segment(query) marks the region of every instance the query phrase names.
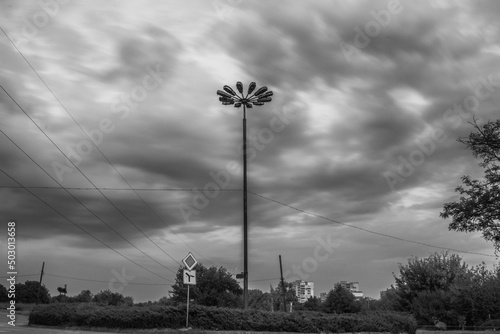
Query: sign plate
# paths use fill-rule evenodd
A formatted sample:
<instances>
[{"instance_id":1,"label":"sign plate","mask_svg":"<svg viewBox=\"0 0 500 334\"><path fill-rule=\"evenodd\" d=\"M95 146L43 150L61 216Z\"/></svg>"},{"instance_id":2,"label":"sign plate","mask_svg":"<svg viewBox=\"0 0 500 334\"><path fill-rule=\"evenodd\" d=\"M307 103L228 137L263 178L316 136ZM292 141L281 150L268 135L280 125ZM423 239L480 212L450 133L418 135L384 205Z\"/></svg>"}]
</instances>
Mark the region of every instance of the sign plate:
<instances>
[{"instance_id":1,"label":"sign plate","mask_svg":"<svg viewBox=\"0 0 500 334\"><path fill-rule=\"evenodd\" d=\"M184 264L186 268L186 269L191 270L195 267L197 263L198 263L196 259L190 251L188 254L182 261Z\"/></svg>"},{"instance_id":2,"label":"sign plate","mask_svg":"<svg viewBox=\"0 0 500 334\"><path fill-rule=\"evenodd\" d=\"M183 283L185 284L192 285L196 285L196 271L194 270L188 270L184 269L183 272Z\"/></svg>"}]
</instances>

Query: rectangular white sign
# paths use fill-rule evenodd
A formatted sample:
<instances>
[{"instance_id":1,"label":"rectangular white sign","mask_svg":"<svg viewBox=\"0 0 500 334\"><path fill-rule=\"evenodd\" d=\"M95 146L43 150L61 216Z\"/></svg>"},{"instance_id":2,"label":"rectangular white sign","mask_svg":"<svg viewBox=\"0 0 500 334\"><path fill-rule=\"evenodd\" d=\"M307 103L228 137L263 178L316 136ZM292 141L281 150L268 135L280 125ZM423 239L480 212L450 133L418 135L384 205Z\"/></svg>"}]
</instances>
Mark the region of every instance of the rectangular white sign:
<instances>
[{"instance_id":1,"label":"rectangular white sign","mask_svg":"<svg viewBox=\"0 0 500 334\"><path fill-rule=\"evenodd\" d=\"M194 270L188 270L184 269L183 272L183 280L184 284L192 285L196 285L196 271Z\"/></svg>"}]
</instances>

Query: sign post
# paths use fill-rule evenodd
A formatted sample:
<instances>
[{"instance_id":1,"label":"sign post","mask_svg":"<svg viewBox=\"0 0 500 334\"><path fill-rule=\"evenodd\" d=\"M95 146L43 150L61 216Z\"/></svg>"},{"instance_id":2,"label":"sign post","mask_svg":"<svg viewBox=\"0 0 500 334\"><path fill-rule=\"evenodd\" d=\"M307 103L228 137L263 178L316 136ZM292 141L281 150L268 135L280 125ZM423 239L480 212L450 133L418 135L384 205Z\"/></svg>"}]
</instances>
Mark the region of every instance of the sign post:
<instances>
[{"instance_id":1,"label":"sign post","mask_svg":"<svg viewBox=\"0 0 500 334\"><path fill-rule=\"evenodd\" d=\"M190 292L190 285L196 285L196 271L192 269L197 265L197 261L190 251L187 256L182 260L186 268L183 271L183 282L187 287L187 300L186 323L186 328L188 328L189 318L189 304L190 300L189 296Z\"/></svg>"},{"instance_id":2,"label":"sign post","mask_svg":"<svg viewBox=\"0 0 500 334\"><path fill-rule=\"evenodd\" d=\"M190 285L188 285L187 292L187 304L186 321L186 328L188 328L189 314L189 295Z\"/></svg>"}]
</instances>

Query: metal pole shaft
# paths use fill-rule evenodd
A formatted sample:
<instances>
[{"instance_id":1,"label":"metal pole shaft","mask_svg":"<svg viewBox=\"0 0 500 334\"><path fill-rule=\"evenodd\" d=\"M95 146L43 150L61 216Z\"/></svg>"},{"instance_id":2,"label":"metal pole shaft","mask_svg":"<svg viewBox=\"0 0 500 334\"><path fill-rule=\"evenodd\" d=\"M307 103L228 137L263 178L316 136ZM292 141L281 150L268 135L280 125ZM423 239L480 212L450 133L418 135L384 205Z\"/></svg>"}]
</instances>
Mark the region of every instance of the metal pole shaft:
<instances>
[{"instance_id":1,"label":"metal pole shaft","mask_svg":"<svg viewBox=\"0 0 500 334\"><path fill-rule=\"evenodd\" d=\"M248 216L247 211L247 151L246 128L246 109L244 104L243 107L243 172L244 176L243 195L244 209L243 207L244 214L243 221L244 219L243 226L244 248L244 309L248 309L248 242L247 244L248 236L247 232L248 228L247 221Z\"/></svg>"},{"instance_id":2,"label":"metal pole shaft","mask_svg":"<svg viewBox=\"0 0 500 334\"><path fill-rule=\"evenodd\" d=\"M188 285L187 290L187 304L186 321L186 328L188 328L189 311L189 297L190 285Z\"/></svg>"}]
</instances>

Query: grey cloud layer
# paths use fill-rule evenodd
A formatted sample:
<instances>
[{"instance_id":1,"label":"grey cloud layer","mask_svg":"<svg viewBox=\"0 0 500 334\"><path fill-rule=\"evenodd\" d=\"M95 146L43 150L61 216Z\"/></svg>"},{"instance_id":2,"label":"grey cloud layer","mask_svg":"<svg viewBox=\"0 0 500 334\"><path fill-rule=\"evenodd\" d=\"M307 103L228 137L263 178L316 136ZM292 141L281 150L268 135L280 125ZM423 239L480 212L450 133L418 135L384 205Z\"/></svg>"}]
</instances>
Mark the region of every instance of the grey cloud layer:
<instances>
[{"instance_id":1,"label":"grey cloud layer","mask_svg":"<svg viewBox=\"0 0 500 334\"><path fill-rule=\"evenodd\" d=\"M114 130L106 134L99 147L134 188L202 188L212 180L209 173L224 170L228 162L241 160L241 110L220 106L214 92L225 84L233 85L244 76L275 91L273 103L248 111L249 134L257 138L260 130L269 128L274 115L292 109L293 116L282 130L275 131L269 144L252 144L255 155L249 166L251 191L339 220L405 236L409 225L413 226L411 238L427 240L429 225L444 233L447 222L437 218L441 203L453 198L453 188L463 173L478 173L469 152L454 140L469 133L470 112L460 116L461 124L455 127L444 118L445 112L472 94L479 78L493 74L498 81L498 24L494 18L499 9L495 2L461 2L462 6L446 6L438 1L418 3L401 0L402 11L348 61L339 46L341 42L353 44L356 26L363 30L375 13L388 8L388 1L335 2L314 0L308 6L296 1L275 1L268 3L245 1L233 9L236 24L205 14L189 32L162 7L152 21L111 6L96 12L92 5L76 4L40 32L35 40L22 50L85 129L96 129L103 118L112 119ZM192 205L194 191L140 193L163 219L162 223L129 191L105 192L147 234L171 241L165 222L177 232L207 244L221 232L241 226L241 192L222 192L187 223L179 210L180 204ZM85 138L7 41L3 38L0 51L4 65L0 69L1 83L63 149L76 146ZM2 208L2 217L16 217L26 225L24 239L34 242L44 235L64 249L68 235L76 247L85 249L101 247L20 189L0 189L3 198L9 199ZM277 248L315 238L292 234L306 226L314 231L327 230L332 222L306 215L250 195L250 215L253 228L260 233L279 229L291 235L276 243ZM51 173L52 161L66 162L2 91L0 98L1 128ZM36 190L36 193L103 240L124 249L128 246L61 190ZM1 167L27 186L55 186L46 176L3 137L0 141ZM435 129L442 129L447 137L394 192L388 185L383 172L397 172L400 156L407 158ZM94 191L76 191L75 195L133 242L143 242L144 237ZM99 187L127 187L95 149L82 160L80 167ZM346 254L355 252L356 245L370 243L371 247L395 247L380 253L388 259L398 258L400 252L412 252L422 249L340 229ZM129 112L116 110L128 106L122 96L131 95L135 87L143 85L147 67L160 67L165 79ZM497 90L480 103L477 115L484 120L497 118L499 95ZM405 203L406 195L431 188L443 196L419 203ZM75 169L65 175L65 186L90 187ZM219 64L221 54L235 62L216 69L229 82L221 82L209 71L212 63ZM426 219L393 215L388 210L420 212ZM232 175L226 188L241 188L241 175ZM258 253L275 252L260 239ZM197 15L197 9L184 9L185 21ZM213 257L234 263L234 256L216 253ZM180 254L184 246L177 241L167 246ZM228 232L227 241L232 247L239 236ZM446 236L432 237L432 241L452 244ZM422 99L424 104L412 107L414 95ZM141 8L140 13L151 15L157 8ZM1 185L13 184L0 174ZM213 10L200 2L201 9ZM17 28L11 21L8 31ZM291 250L295 257L305 256Z\"/></svg>"}]
</instances>

